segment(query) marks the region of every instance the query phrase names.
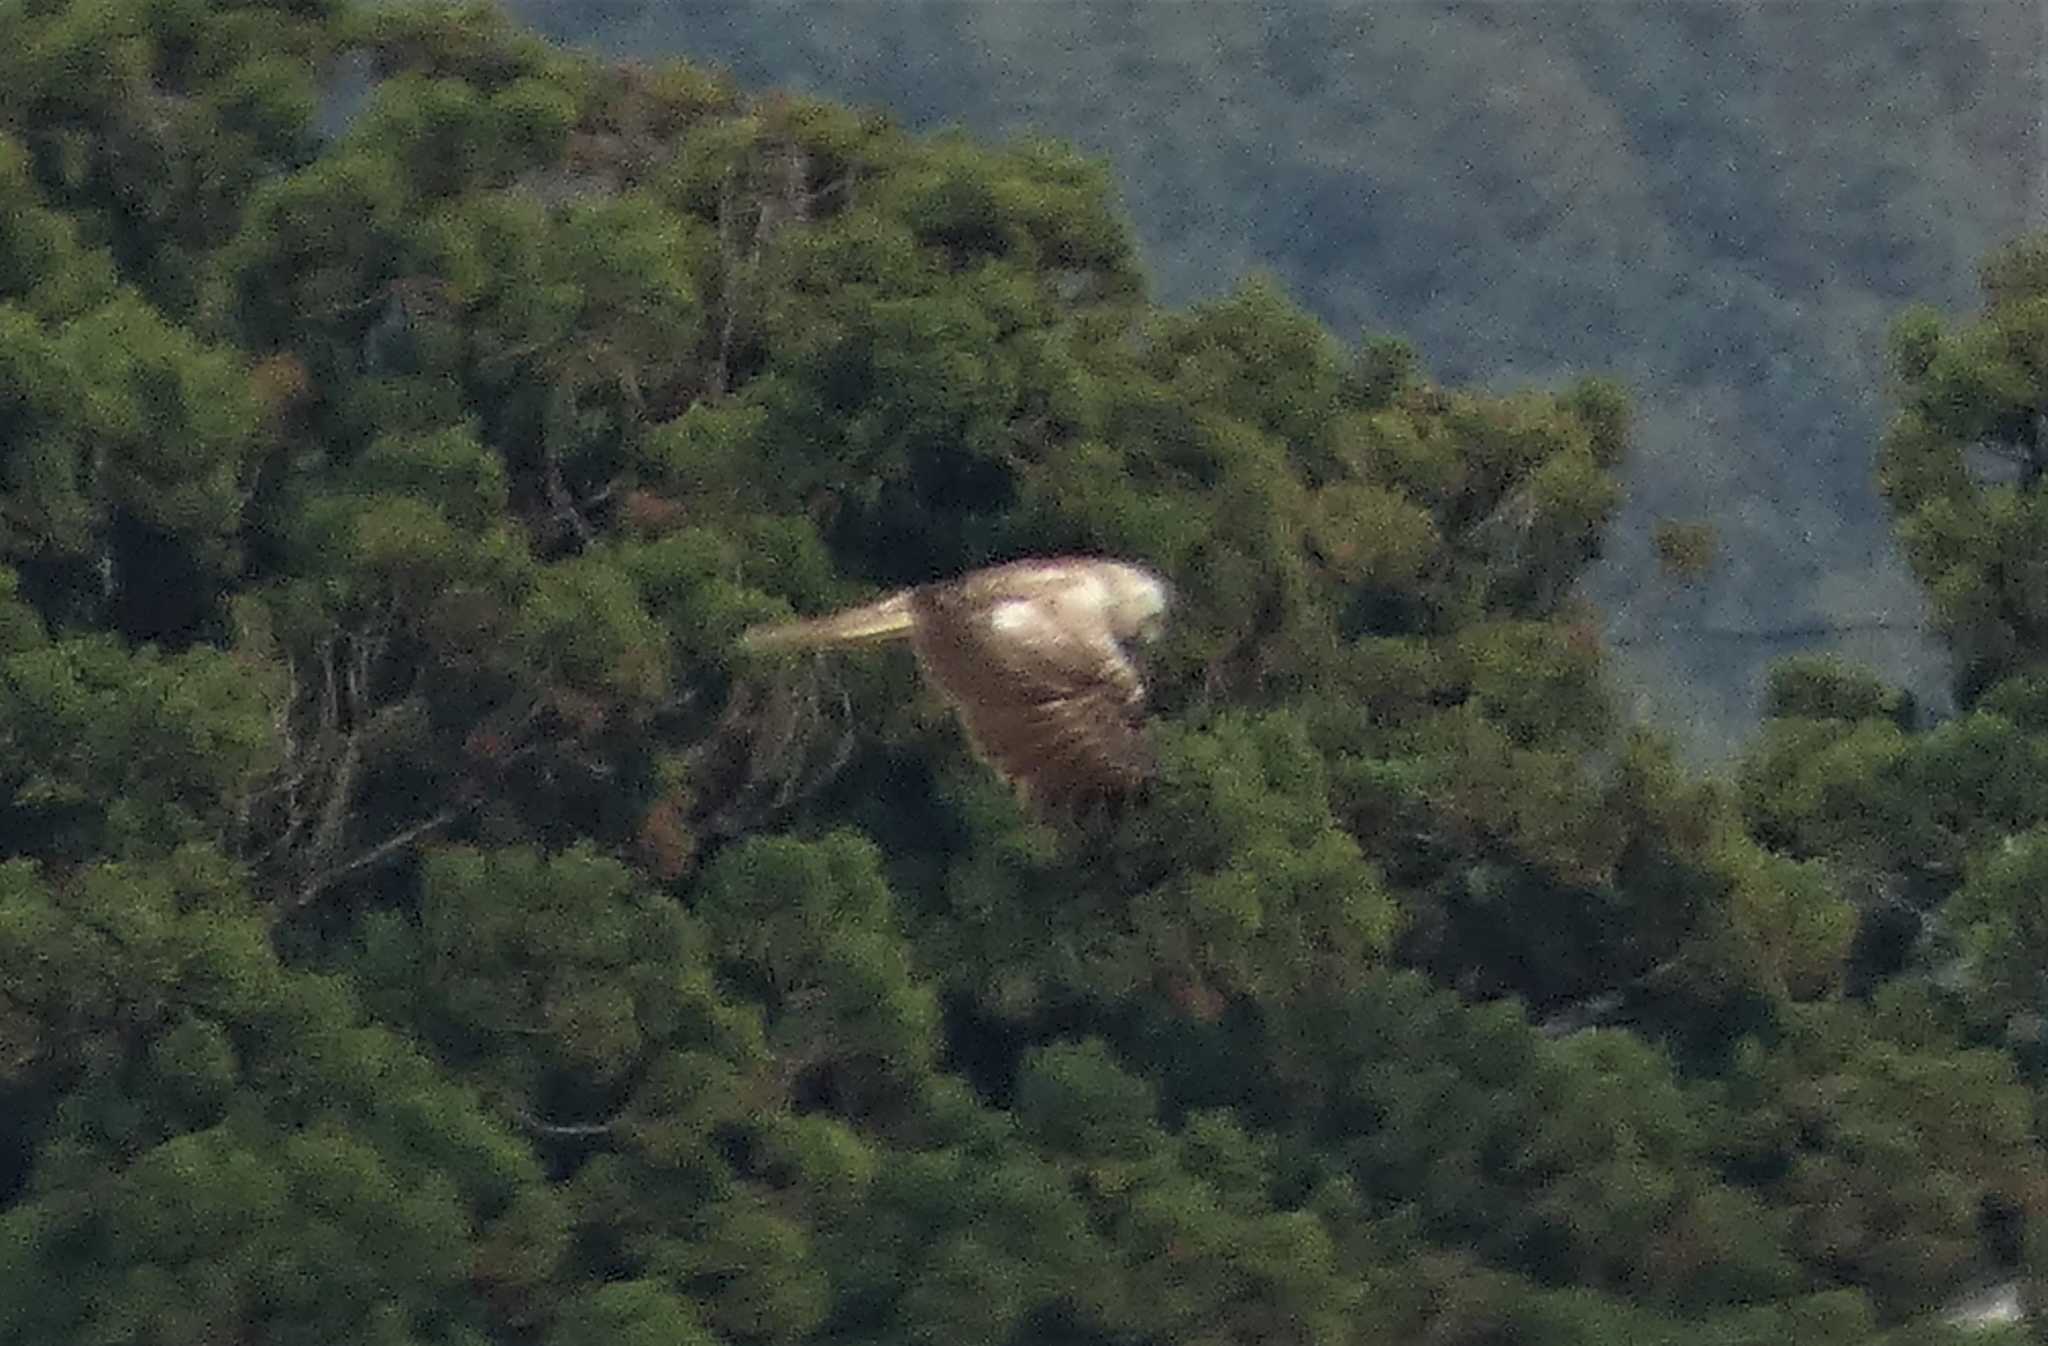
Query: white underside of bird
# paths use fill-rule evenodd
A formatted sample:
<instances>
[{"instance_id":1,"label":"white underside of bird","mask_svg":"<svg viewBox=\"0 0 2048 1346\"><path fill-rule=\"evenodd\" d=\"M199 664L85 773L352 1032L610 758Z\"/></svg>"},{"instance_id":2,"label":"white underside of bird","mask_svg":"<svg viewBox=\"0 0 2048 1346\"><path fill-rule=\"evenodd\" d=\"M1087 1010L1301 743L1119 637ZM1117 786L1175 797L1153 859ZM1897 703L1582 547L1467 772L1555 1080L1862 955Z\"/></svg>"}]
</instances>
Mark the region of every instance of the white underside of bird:
<instances>
[{"instance_id":1,"label":"white underside of bird","mask_svg":"<svg viewBox=\"0 0 2048 1346\"><path fill-rule=\"evenodd\" d=\"M1127 645L1158 636L1171 600L1170 586L1143 566L1105 558L1061 557L1015 561L903 590L874 602L832 614L752 628L741 637L743 647L757 651L836 648L905 639L910 642L928 679L948 698L979 754L1035 804L1052 805L1129 790L1150 775L1151 759L1143 732L1145 687Z\"/></svg>"}]
</instances>

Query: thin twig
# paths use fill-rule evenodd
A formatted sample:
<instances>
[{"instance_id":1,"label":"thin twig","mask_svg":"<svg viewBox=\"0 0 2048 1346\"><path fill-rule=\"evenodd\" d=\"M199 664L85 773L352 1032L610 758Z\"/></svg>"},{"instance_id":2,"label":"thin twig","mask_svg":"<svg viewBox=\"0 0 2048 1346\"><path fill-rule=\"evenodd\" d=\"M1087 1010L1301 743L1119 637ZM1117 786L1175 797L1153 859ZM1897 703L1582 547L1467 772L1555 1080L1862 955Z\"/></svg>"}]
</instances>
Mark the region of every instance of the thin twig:
<instances>
[{"instance_id":1,"label":"thin twig","mask_svg":"<svg viewBox=\"0 0 2048 1346\"><path fill-rule=\"evenodd\" d=\"M721 184L718 212L718 240L720 256L720 286L719 299L721 310L718 348L710 375L708 393L713 400L722 398L727 391L735 322L736 267L731 215L734 203L733 172L729 168Z\"/></svg>"},{"instance_id":2,"label":"thin twig","mask_svg":"<svg viewBox=\"0 0 2048 1346\"><path fill-rule=\"evenodd\" d=\"M305 880L286 909L299 910L311 904L322 892L347 875L376 865L390 858L418 839L443 827L476 806L476 801L465 801L448 807L394 835L347 861L319 872Z\"/></svg>"},{"instance_id":3,"label":"thin twig","mask_svg":"<svg viewBox=\"0 0 2048 1346\"><path fill-rule=\"evenodd\" d=\"M621 1120L617 1118L597 1123L553 1123L544 1121L521 1109L513 1109L514 1116L525 1130L542 1136L562 1138L582 1138L609 1134L617 1128Z\"/></svg>"},{"instance_id":4,"label":"thin twig","mask_svg":"<svg viewBox=\"0 0 2048 1346\"><path fill-rule=\"evenodd\" d=\"M548 499L557 519L568 524L584 548L590 547L595 539L594 531L578 510L571 494L566 487L558 449L548 434L542 433L543 446L544 486Z\"/></svg>"}]
</instances>

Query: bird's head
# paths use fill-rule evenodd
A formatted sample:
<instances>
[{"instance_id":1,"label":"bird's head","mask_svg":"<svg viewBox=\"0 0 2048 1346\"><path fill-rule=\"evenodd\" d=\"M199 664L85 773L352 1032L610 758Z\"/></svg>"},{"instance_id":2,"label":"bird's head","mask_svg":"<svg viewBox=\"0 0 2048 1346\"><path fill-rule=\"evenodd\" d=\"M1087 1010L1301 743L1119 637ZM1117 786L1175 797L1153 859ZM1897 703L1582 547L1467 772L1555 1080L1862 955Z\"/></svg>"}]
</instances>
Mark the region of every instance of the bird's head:
<instances>
[{"instance_id":1,"label":"bird's head","mask_svg":"<svg viewBox=\"0 0 2048 1346\"><path fill-rule=\"evenodd\" d=\"M1109 621L1120 638L1137 640L1148 643L1156 640L1164 633L1167 614L1172 602L1172 587L1157 574L1143 567L1126 563L1112 563L1106 569L1105 576L1110 594Z\"/></svg>"}]
</instances>

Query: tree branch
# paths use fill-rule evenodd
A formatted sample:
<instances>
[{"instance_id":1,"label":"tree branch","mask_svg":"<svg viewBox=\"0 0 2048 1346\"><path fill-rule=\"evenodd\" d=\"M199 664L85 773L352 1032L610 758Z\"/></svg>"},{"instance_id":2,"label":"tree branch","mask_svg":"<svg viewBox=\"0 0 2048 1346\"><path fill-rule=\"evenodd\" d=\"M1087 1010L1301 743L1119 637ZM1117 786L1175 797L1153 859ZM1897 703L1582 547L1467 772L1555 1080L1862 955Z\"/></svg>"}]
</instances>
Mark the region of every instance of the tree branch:
<instances>
[{"instance_id":1,"label":"tree branch","mask_svg":"<svg viewBox=\"0 0 2048 1346\"><path fill-rule=\"evenodd\" d=\"M734 173L729 168L721 184L717 226L720 261L720 319L718 349L710 375L708 393L713 400L722 399L727 392L735 325L737 276L736 250L733 241Z\"/></svg>"},{"instance_id":2,"label":"tree branch","mask_svg":"<svg viewBox=\"0 0 2048 1346\"><path fill-rule=\"evenodd\" d=\"M441 828L475 807L475 801L466 801L450 806L399 832L347 861L320 871L304 880L285 910L294 911L305 908L336 882L351 874L374 866L390 858L418 839Z\"/></svg>"},{"instance_id":3,"label":"tree branch","mask_svg":"<svg viewBox=\"0 0 2048 1346\"><path fill-rule=\"evenodd\" d=\"M544 487L550 505L558 521L565 522L575 534L582 548L588 548L595 541L595 534L588 521L584 519L566 485L558 448L544 431L542 437L543 447Z\"/></svg>"},{"instance_id":4,"label":"tree branch","mask_svg":"<svg viewBox=\"0 0 2048 1346\"><path fill-rule=\"evenodd\" d=\"M554 1138L585 1138L610 1134L617 1128L622 1119L616 1117L605 1122L593 1123L553 1123L544 1121L521 1109L513 1109L513 1115L523 1128L533 1134Z\"/></svg>"}]
</instances>

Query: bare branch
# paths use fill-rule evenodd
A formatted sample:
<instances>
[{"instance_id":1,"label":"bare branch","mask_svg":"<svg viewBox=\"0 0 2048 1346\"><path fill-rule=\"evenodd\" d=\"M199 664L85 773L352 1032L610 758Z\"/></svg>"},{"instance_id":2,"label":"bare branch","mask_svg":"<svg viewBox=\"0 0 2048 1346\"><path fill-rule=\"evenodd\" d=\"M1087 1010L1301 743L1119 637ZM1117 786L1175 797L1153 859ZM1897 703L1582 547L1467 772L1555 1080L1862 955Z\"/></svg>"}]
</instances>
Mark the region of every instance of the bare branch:
<instances>
[{"instance_id":1,"label":"bare branch","mask_svg":"<svg viewBox=\"0 0 2048 1346\"><path fill-rule=\"evenodd\" d=\"M465 801L448 807L401 831L345 862L320 871L305 880L285 909L298 910L310 905L330 886L349 875L377 865L395 856L414 842L445 826L475 807L476 801Z\"/></svg>"},{"instance_id":2,"label":"bare branch","mask_svg":"<svg viewBox=\"0 0 2048 1346\"><path fill-rule=\"evenodd\" d=\"M356 734L350 733L343 737L340 755L329 781L311 843L310 862L316 865L324 862L338 847L354 789L355 777L360 761L360 747Z\"/></svg>"},{"instance_id":3,"label":"bare branch","mask_svg":"<svg viewBox=\"0 0 2048 1346\"><path fill-rule=\"evenodd\" d=\"M841 688L835 699L836 715L825 714L819 692L819 665L814 661L807 679L772 684L765 698L752 683L735 688L718 723L687 755L692 771L718 770L717 763L739 761L738 778L722 788L720 802L697 822L710 835L732 835L815 793L836 777L852 754L857 738L848 695ZM822 729L835 718L840 729L821 760L815 749Z\"/></svg>"},{"instance_id":4,"label":"bare branch","mask_svg":"<svg viewBox=\"0 0 2048 1346\"><path fill-rule=\"evenodd\" d=\"M719 301L721 310L718 350L711 370L707 392L712 399L722 398L727 391L737 307L735 299L737 265L733 241L734 173L729 169L721 184L717 224L720 259Z\"/></svg>"},{"instance_id":5,"label":"bare branch","mask_svg":"<svg viewBox=\"0 0 2048 1346\"><path fill-rule=\"evenodd\" d=\"M850 172L804 195L803 201L806 212L838 194L850 191L855 181L854 175Z\"/></svg>"},{"instance_id":6,"label":"bare branch","mask_svg":"<svg viewBox=\"0 0 2048 1346\"><path fill-rule=\"evenodd\" d=\"M594 531L578 510L575 502L565 483L558 449L550 436L544 433L542 437L543 445L543 481L549 504L558 520L567 524L575 534L581 547L588 548L596 540Z\"/></svg>"},{"instance_id":7,"label":"bare branch","mask_svg":"<svg viewBox=\"0 0 2048 1346\"><path fill-rule=\"evenodd\" d=\"M810 207L814 199L806 189L809 172L808 157L800 146L792 141L785 148L785 198L793 220L800 222L807 220Z\"/></svg>"},{"instance_id":8,"label":"bare branch","mask_svg":"<svg viewBox=\"0 0 2048 1346\"><path fill-rule=\"evenodd\" d=\"M521 1109L513 1109L513 1115L523 1128L532 1134L555 1138L585 1138L610 1134L620 1125L622 1119L617 1118L597 1123L553 1123L544 1121Z\"/></svg>"}]
</instances>

